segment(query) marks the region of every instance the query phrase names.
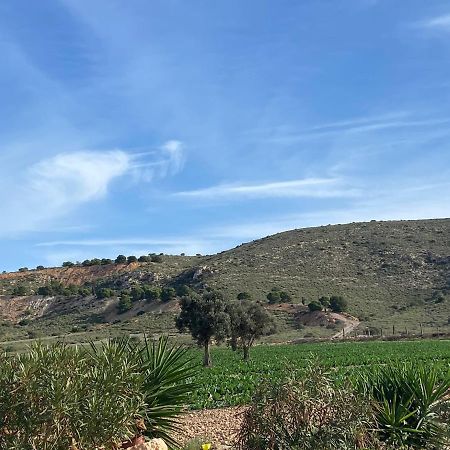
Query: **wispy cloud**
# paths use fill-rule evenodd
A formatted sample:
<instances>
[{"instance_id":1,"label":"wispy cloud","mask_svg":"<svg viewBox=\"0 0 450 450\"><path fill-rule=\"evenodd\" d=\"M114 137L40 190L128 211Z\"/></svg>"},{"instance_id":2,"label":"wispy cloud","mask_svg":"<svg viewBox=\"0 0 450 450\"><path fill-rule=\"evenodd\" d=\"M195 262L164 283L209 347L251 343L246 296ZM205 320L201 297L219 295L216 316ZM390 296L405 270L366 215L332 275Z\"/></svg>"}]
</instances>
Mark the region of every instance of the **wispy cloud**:
<instances>
[{"instance_id":1,"label":"wispy cloud","mask_svg":"<svg viewBox=\"0 0 450 450\"><path fill-rule=\"evenodd\" d=\"M450 14L446 14L439 16L422 21L417 24L422 28L434 29L435 30L450 31Z\"/></svg>"},{"instance_id":2,"label":"wispy cloud","mask_svg":"<svg viewBox=\"0 0 450 450\"><path fill-rule=\"evenodd\" d=\"M5 217L12 217L13 221L1 221L0 226L0 234L7 233L44 230L52 226L52 221L65 217L82 205L106 197L110 186L116 179L128 174L134 174L141 180L151 181L155 176L162 177L174 174L182 168L183 158L182 144L178 141L168 141L158 150L143 154L135 154L121 150L64 152L42 160L25 169L22 176L15 179L4 178L0 183L0 199Z\"/></svg>"},{"instance_id":3,"label":"wispy cloud","mask_svg":"<svg viewBox=\"0 0 450 450\"><path fill-rule=\"evenodd\" d=\"M353 197L358 195L358 190L350 187L345 187L340 179L334 178L307 178L298 180L269 182L260 184L225 184L213 186L207 188L195 190L179 192L173 195L180 197L189 198L219 199L217 198L269 198L284 197L288 198L303 197L327 198L340 197Z\"/></svg>"},{"instance_id":4,"label":"wispy cloud","mask_svg":"<svg viewBox=\"0 0 450 450\"><path fill-rule=\"evenodd\" d=\"M291 143L312 140L328 138L345 135L354 135L387 130L435 127L441 125L445 125L450 123L450 118L446 117L442 118L420 119L401 119L397 118L377 120L363 119L357 119L314 126L294 133L279 133L264 139L268 142L277 143Z\"/></svg>"},{"instance_id":5,"label":"wispy cloud","mask_svg":"<svg viewBox=\"0 0 450 450\"><path fill-rule=\"evenodd\" d=\"M185 155L183 143L177 140L169 140L157 149L135 154L133 156L132 170L136 179L149 182L155 179L177 174L183 168L185 161Z\"/></svg>"}]
</instances>

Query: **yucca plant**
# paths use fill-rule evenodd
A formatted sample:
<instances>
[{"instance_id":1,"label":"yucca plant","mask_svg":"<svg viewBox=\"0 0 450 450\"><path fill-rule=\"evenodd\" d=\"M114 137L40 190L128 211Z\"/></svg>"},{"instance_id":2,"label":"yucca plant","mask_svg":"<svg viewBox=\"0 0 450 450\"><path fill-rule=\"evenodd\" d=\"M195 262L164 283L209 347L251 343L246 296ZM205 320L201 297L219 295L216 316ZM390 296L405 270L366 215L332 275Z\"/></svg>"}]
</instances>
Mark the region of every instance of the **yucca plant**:
<instances>
[{"instance_id":1,"label":"yucca plant","mask_svg":"<svg viewBox=\"0 0 450 450\"><path fill-rule=\"evenodd\" d=\"M407 363L399 365L382 366L375 369L370 373L361 374L357 382L360 391L372 400L380 436L383 440L395 446L400 447L423 449L427 448L436 449L445 448L449 443L449 425L445 415L450 405L450 373L440 373L438 369L420 364Z\"/></svg>"},{"instance_id":2,"label":"yucca plant","mask_svg":"<svg viewBox=\"0 0 450 450\"><path fill-rule=\"evenodd\" d=\"M197 369L189 355L187 347L179 346L171 346L167 337L160 337L158 341L151 342L144 336L144 342L138 349L137 355L141 372L144 376L143 392L147 406L145 415L146 421L146 429L145 434L150 437L157 437L162 438L170 445L174 446L178 444L173 438L173 433L179 430L179 424L178 417L183 407L188 401L189 395L196 387L192 380Z\"/></svg>"},{"instance_id":3,"label":"yucca plant","mask_svg":"<svg viewBox=\"0 0 450 450\"><path fill-rule=\"evenodd\" d=\"M91 345L91 350L95 358L103 358L106 349L112 346L116 351L127 355L142 378L141 390L145 405L142 417L142 426L138 432L152 438L162 438L169 445L174 447L179 446L173 436L179 429L179 416L188 399L189 395L195 387L192 381L196 368L188 354L189 349L182 346L170 345L168 337L162 336L156 341L150 341L145 335L142 343L126 338L115 339L113 344L110 342L99 346Z\"/></svg>"}]
</instances>

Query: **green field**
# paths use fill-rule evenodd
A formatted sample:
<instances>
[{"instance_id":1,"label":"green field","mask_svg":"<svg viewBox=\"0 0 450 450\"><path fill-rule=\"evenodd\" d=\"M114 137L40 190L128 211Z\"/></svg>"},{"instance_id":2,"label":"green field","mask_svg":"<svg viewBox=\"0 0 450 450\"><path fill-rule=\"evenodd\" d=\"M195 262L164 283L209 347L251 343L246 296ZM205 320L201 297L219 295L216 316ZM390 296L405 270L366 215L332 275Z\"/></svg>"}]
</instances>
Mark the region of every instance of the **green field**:
<instances>
[{"instance_id":1,"label":"green field","mask_svg":"<svg viewBox=\"0 0 450 450\"><path fill-rule=\"evenodd\" d=\"M392 363L398 361L423 361L427 364L439 366L443 370L450 370L450 340L425 340L421 341L386 342L382 341L365 342L325 343L290 345L257 346L252 349L250 362L246 363L241 360L241 355L226 348L215 348L212 353L214 367L200 370L197 377L200 386L192 397L191 408L211 408L244 404L248 403L255 389L261 381L269 379L272 383L281 378L288 368L303 368L314 358L331 370L336 377L348 377L358 371L370 369L371 365ZM200 365L202 353L194 349L194 357Z\"/></svg>"}]
</instances>

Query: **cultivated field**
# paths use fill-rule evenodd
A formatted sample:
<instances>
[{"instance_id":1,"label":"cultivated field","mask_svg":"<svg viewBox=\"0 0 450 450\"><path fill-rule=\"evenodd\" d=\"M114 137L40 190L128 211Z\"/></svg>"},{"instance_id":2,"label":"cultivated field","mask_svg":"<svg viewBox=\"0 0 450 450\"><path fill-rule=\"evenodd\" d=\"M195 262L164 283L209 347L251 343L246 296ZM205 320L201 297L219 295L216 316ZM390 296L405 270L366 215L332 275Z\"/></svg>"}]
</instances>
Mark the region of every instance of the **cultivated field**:
<instances>
[{"instance_id":1,"label":"cultivated field","mask_svg":"<svg viewBox=\"0 0 450 450\"><path fill-rule=\"evenodd\" d=\"M276 384L288 368L304 368L313 359L330 369L337 378L350 377L359 371L369 370L375 365L388 364L398 361L424 362L428 366L436 366L442 369L450 370L450 340L424 340L420 341L388 342L383 341L304 344L296 345L261 345L251 349L251 362L245 363L242 359L242 355L227 348L215 348L212 353L214 367L199 371L197 376L200 388L192 395L191 407L196 409L201 408L211 408L238 405L249 403L256 388L264 379ZM201 363L201 351L193 351L195 358Z\"/></svg>"}]
</instances>

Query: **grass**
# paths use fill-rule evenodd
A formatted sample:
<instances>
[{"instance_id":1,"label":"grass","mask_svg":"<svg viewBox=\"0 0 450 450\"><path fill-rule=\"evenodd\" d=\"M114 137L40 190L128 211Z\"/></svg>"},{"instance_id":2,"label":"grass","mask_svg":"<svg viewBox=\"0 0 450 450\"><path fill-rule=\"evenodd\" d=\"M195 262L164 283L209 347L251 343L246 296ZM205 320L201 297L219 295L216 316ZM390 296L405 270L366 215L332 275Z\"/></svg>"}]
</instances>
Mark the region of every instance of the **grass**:
<instances>
[{"instance_id":1,"label":"grass","mask_svg":"<svg viewBox=\"0 0 450 450\"><path fill-rule=\"evenodd\" d=\"M360 370L364 370L381 365L404 361L420 361L444 370L450 370L450 341L424 340L422 341L388 342L375 341L369 342L326 343L291 345L258 345L251 350L251 359L249 363L242 362L242 355L233 352L227 348L214 348L212 354L214 367L200 371L197 380L200 387L192 396L190 405L193 409L232 406L248 403L259 384L264 380L269 379L274 383L282 378L285 371L288 367L303 368L309 364L312 358L316 358L319 363L332 371L336 377L347 377ZM192 350L200 365L202 356L200 350Z\"/></svg>"}]
</instances>

